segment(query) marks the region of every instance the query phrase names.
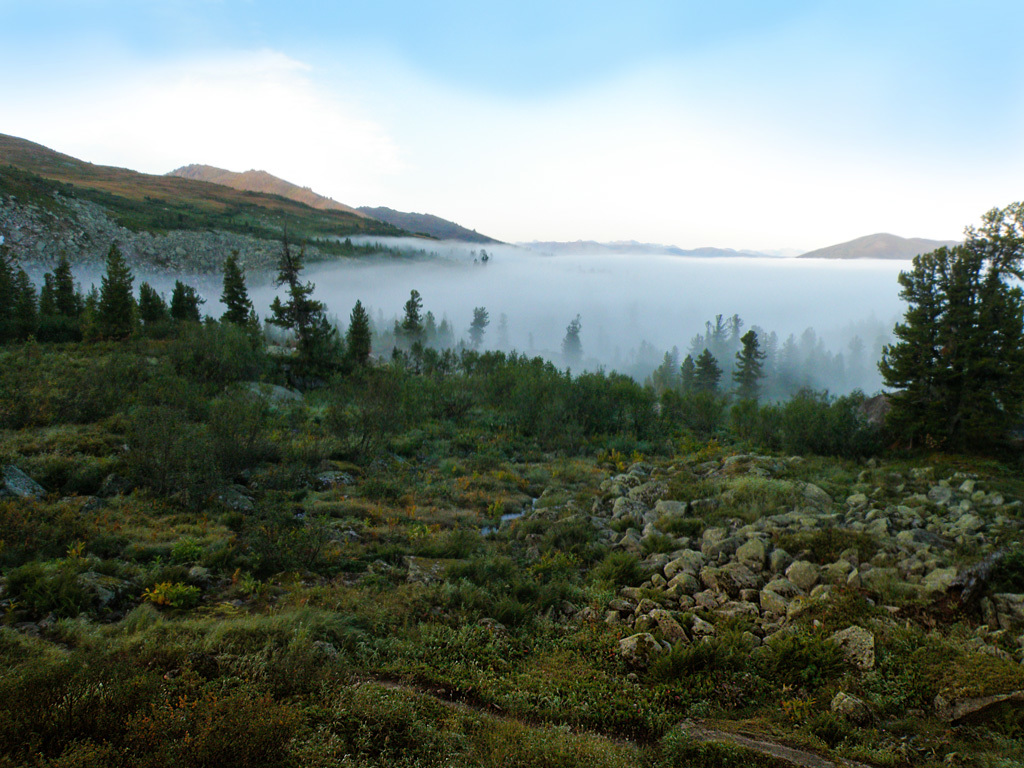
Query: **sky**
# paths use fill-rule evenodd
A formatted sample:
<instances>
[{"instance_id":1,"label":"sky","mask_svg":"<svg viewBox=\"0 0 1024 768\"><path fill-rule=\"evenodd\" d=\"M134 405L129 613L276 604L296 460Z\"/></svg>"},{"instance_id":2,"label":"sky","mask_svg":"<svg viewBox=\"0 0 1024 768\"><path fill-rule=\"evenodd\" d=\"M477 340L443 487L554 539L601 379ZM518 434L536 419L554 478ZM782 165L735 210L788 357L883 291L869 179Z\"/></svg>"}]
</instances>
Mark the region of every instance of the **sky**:
<instances>
[{"instance_id":1,"label":"sky","mask_svg":"<svg viewBox=\"0 0 1024 768\"><path fill-rule=\"evenodd\" d=\"M463 2L207 0L0 0L0 66L6 74L0 102L0 130L89 161L159 174L195 162L236 170L261 169L346 203L436 214L505 241L554 240L635 240L695 247L811 250L875 232L954 240L986 210L1024 198L1024 47L1018 44L1024 9L1020 2L917 0L838 2L740 0L647 2Z\"/></svg>"}]
</instances>

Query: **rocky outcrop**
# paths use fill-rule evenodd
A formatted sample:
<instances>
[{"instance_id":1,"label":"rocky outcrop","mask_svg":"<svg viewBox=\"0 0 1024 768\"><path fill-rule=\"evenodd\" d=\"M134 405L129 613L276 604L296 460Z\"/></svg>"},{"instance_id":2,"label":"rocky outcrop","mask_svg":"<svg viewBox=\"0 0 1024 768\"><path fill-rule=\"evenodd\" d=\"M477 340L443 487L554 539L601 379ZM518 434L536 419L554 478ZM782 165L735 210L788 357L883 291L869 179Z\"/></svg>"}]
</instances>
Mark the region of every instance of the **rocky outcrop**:
<instances>
[{"instance_id":1,"label":"rocky outcrop","mask_svg":"<svg viewBox=\"0 0 1024 768\"><path fill-rule=\"evenodd\" d=\"M4 243L21 262L49 268L55 266L62 254L66 254L74 265L102 265L111 244L116 241L131 264L177 273L221 272L225 258L233 251L239 251L239 264L246 269L274 269L281 255L281 242L219 231L195 231L173 230L163 234L133 231L119 225L109 217L102 206L82 200L60 196L57 200L59 213L32 203L23 204L12 198L0 198L0 233L4 238ZM315 246L306 246L306 262L320 261L330 258Z\"/></svg>"},{"instance_id":2,"label":"rocky outcrop","mask_svg":"<svg viewBox=\"0 0 1024 768\"><path fill-rule=\"evenodd\" d=\"M0 499L5 498L35 499L44 497L47 491L16 466L12 465L5 465L0 476Z\"/></svg>"}]
</instances>

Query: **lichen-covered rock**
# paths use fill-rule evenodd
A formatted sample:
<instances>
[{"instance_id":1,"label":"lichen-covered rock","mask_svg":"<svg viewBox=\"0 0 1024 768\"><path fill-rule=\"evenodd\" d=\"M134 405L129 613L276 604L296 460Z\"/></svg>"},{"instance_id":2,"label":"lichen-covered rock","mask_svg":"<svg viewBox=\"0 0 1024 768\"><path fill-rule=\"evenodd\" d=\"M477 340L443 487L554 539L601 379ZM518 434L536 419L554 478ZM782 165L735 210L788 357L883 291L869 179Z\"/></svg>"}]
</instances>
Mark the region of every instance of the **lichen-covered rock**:
<instances>
[{"instance_id":1,"label":"lichen-covered rock","mask_svg":"<svg viewBox=\"0 0 1024 768\"><path fill-rule=\"evenodd\" d=\"M664 609L656 609L650 612L649 617L654 620L663 637L671 643L686 642L690 641L683 628L673 616L670 612Z\"/></svg>"},{"instance_id":2,"label":"lichen-covered rock","mask_svg":"<svg viewBox=\"0 0 1024 768\"><path fill-rule=\"evenodd\" d=\"M840 690L833 698L830 705L831 711L844 717L851 722L858 725L862 725L871 720L871 713L868 707L864 701Z\"/></svg>"},{"instance_id":3,"label":"lichen-covered rock","mask_svg":"<svg viewBox=\"0 0 1024 768\"><path fill-rule=\"evenodd\" d=\"M862 671L873 669L875 662L875 637L869 630L859 626L852 626L842 630L838 631L828 638L838 646L847 660L858 669Z\"/></svg>"},{"instance_id":4,"label":"lichen-covered rock","mask_svg":"<svg viewBox=\"0 0 1024 768\"><path fill-rule=\"evenodd\" d=\"M789 566L785 572L787 579L797 587L805 592L809 592L818 581L820 573L820 568L815 564L805 561L796 561Z\"/></svg>"},{"instance_id":5,"label":"lichen-covered rock","mask_svg":"<svg viewBox=\"0 0 1024 768\"><path fill-rule=\"evenodd\" d=\"M657 657L663 653L664 649L650 632L642 632L620 640L618 646L620 656L630 665L636 667L646 667Z\"/></svg>"},{"instance_id":6,"label":"lichen-covered rock","mask_svg":"<svg viewBox=\"0 0 1024 768\"><path fill-rule=\"evenodd\" d=\"M762 570L765 564L766 556L766 548L764 543L755 537L740 546L736 551L736 558L742 563L754 570Z\"/></svg>"},{"instance_id":7,"label":"lichen-covered rock","mask_svg":"<svg viewBox=\"0 0 1024 768\"><path fill-rule=\"evenodd\" d=\"M760 591L759 596L759 601L762 611L782 616L786 615L789 603L788 599L767 587Z\"/></svg>"}]
</instances>

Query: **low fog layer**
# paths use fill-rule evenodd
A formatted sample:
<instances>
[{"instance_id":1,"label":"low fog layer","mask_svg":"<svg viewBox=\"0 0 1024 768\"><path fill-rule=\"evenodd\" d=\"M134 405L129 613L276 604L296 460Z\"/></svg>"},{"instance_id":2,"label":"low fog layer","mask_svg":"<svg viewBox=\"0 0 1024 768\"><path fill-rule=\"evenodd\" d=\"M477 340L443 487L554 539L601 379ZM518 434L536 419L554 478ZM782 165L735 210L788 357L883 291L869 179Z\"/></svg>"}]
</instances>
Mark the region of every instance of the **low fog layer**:
<instances>
[{"instance_id":1,"label":"low fog layer","mask_svg":"<svg viewBox=\"0 0 1024 768\"><path fill-rule=\"evenodd\" d=\"M850 261L800 260L769 258L696 258L656 255L585 254L550 256L511 246L483 247L441 242L430 245L434 258L388 258L306 265L305 279L316 284L315 297L324 302L343 330L355 300L362 300L379 332L389 332L413 289L422 294L423 313L432 312L438 323L447 318L457 340L467 339L474 307L486 307L490 317L482 349L504 348L544 356L562 365L560 349L568 324L579 314L585 367L622 371L641 379L661 363L665 353L676 347L680 360L691 348L691 342L717 315L741 317L744 329L756 328L761 336L774 331L780 350L790 334L807 350L816 347L833 358L841 354L851 362L850 342L856 335L862 344L858 372L828 379L833 365L808 382L837 393L860 387L871 393L881 386L873 363L904 308L898 297L897 275L906 263L868 260ZM256 310L265 318L274 294L273 275L249 273L247 278ZM189 278L207 300L202 311L218 316L220 285L216 278ZM146 278L168 297L174 277L138 274L136 285ZM412 240L407 247L423 251L424 240ZM502 314L506 318L504 339L499 329Z\"/></svg>"}]
</instances>

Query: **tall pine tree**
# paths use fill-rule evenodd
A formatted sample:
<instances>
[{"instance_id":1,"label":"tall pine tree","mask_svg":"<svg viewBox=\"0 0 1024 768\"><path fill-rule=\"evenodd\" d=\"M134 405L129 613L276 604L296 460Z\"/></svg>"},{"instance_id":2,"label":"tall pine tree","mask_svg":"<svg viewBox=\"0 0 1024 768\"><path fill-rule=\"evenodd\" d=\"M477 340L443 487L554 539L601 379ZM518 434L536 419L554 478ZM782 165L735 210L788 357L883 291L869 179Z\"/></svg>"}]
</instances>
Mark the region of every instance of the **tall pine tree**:
<instances>
[{"instance_id":1,"label":"tall pine tree","mask_svg":"<svg viewBox=\"0 0 1024 768\"><path fill-rule=\"evenodd\" d=\"M369 361L371 350L371 336L370 319L361 302L358 299L351 312L349 326L346 333L346 352L350 360L359 366L365 366Z\"/></svg>"},{"instance_id":2,"label":"tall pine tree","mask_svg":"<svg viewBox=\"0 0 1024 768\"><path fill-rule=\"evenodd\" d=\"M704 349L695 361L694 378L694 388L696 392L711 393L716 393L718 389L718 383L722 375L722 371L716 359L708 349Z\"/></svg>"},{"instance_id":3,"label":"tall pine tree","mask_svg":"<svg viewBox=\"0 0 1024 768\"><path fill-rule=\"evenodd\" d=\"M901 296L909 305L903 321L893 329L898 341L885 347L879 367L887 386L899 388L891 397L890 425L911 445L926 443L957 449L988 444L1004 437L1009 427L1018 422L1024 410L1024 295L1019 287L1009 281L1022 279L1021 263L1024 258L1024 204L1018 202L1004 209L994 209L985 215L981 230L968 229L965 244L915 257L911 271L900 273Z\"/></svg>"},{"instance_id":4,"label":"tall pine tree","mask_svg":"<svg viewBox=\"0 0 1024 768\"><path fill-rule=\"evenodd\" d=\"M258 320L247 290L244 274L238 263L238 251L232 251L225 261L221 301L227 309L221 317L221 321L244 327L258 327Z\"/></svg>"},{"instance_id":5,"label":"tall pine tree","mask_svg":"<svg viewBox=\"0 0 1024 768\"><path fill-rule=\"evenodd\" d=\"M757 401L760 391L760 381L763 376L763 362L765 355L760 349L756 331L750 330L740 340L743 348L736 354L736 365L733 372L732 377L737 386L736 394L739 399Z\"/></svg>"},{"instance_id":6,"label":"tall pine tree","mask_svg":"<svg viewBox=\"0 0 1024 768\"><path fill-rule=\"evenodd\" d=\"M311 298L315 287L312 283L305 283L301 280L302 254L297 255L292 254L285 234L276 285L286 287L287 298L283 302L276 296L271 305L271 314L267 322L292 331L296 338L300 359L305 363L315 363L321 365L333 365L339 353L339 342L336 329L327 321L325 304Z\"/></svg>"},{"instance_id":7,"label":"tall pine tree","mask_svg":"<svg viewBox=\"0 0 1024 768\"><path fill-rule=\"evenodd\" d=\"M101 338L114 339L127 338L134 331L136 307L133 295L133 287L134 277L116 242L112 242L106 260L106 272L102 278L96 310L95 323L96 332Z\"/></svg>"}]
</instances>

